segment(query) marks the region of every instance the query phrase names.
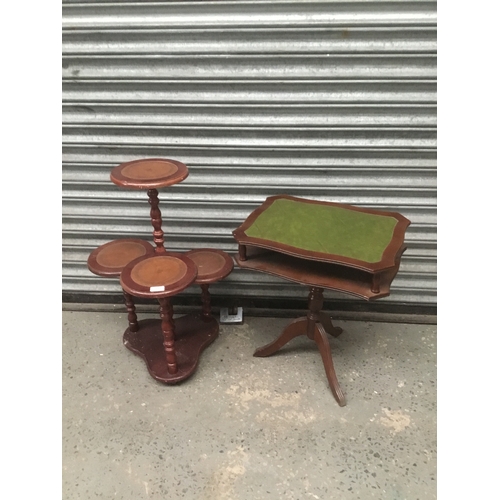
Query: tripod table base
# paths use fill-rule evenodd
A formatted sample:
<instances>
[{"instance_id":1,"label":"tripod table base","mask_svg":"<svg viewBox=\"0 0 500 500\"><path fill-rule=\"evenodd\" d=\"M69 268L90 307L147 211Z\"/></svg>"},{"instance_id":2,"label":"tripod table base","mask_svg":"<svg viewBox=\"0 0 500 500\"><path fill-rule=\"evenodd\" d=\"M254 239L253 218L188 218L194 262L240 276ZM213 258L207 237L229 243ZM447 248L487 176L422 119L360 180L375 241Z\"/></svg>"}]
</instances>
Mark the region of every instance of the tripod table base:
<instances>
[{"instance_id":1,"label":"tripod table base","mask_svg":"<svg viewBox=\"0 0 500 500\"><path fill-rule=\"evenodd\" d=\"M346 405L346 400L335 373L331 351L327 336L327 333L335 337L342 333L342 328L333 326L328 315L321 312L313 317L303 317L296 319L289 323L278 337L272 342L258 349L254 353L254 357L266 357L273 354L295 337L305 335L316 343L320 352L330 389L338 404L342 407Z\"/></svg>"}]
</instances>

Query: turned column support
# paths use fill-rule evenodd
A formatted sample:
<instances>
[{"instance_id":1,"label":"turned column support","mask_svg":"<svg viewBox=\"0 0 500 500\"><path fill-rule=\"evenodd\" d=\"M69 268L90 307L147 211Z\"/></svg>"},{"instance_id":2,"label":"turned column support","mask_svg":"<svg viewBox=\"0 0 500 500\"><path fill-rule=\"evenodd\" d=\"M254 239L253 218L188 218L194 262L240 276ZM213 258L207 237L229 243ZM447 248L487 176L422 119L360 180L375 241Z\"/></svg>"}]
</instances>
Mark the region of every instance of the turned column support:
<instances>
[{"instance_id":1,"label":"turned column support","mask_svg":"<svg viewBox=\"0 0 500 500\"><path fill-rule=\"evenodd\" d=\"M132 296L124 290L123 291L124 299L128 315L128 319L129 327L131 332L138 332L139 328L136 312L135 304L134 304Z\"/></svg>"},{"instance_id":2,"label":"turned column support","mask_svg":"<svg viewBox=\"0 0 500 500\"><path fill-rule=\"evenodd\" d=\"M211 316L211 297L209 291L209 285L207 284L202 284L200 285L201 291L202 311L202 315L204 319L209 319Z\"/></svg>"},{"instance_id":3,"label":"turned column support","mask_svg":"<svg viewBox=\"0 0 500 500\"><path fill-rule=\"evenodd\" d=\"M159 204L158 193L157 189L149 189L147 193L149 198L149 203L151 207L150 214L152 224L154 229L153 234L153 239L156 246L155 251L157 254L161 254L166 253L164 246L164 233L162 229L161 230L162 225L161 212L159 208Z\"/></svg>"},{"instance_id":4,"label":"turned column support","mask_svg":"<svg viewBox=\"0 0 500 500\"><path fill-rule=\"evenodd\" d=\"M315 323L321 321L320 312L323 306L323 289L318 287L310 287L310 290L308 298L307 329L307 336L314 341L314 337Z\"/></svg>"},{"instance_id":5,"label":"turned column support","mask_svg":"<svg viewBox=\"0 0 500 500\"><path fill-rule=\"evenodd\" d=\"M161 326L164 339L163 344L165 352L167 365L167 370L169 374L176 374L178 369L174 343L175 343L175 328L173 318L173 310L169 298L160 298L158 300L160 304L160 308Z\"/></svg>"}]
</instances>

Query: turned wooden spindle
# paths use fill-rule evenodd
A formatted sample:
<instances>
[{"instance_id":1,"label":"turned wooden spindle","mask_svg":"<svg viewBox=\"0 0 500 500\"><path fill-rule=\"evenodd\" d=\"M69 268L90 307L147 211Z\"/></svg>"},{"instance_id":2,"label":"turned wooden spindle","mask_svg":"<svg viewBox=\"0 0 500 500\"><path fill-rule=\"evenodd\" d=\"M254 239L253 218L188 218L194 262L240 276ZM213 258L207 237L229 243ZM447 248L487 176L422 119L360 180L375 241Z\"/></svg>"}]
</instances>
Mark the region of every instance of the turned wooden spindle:
<instances>
[{"instance_id":1,"label":"turned wooden spindle","mask_svg":"<svg viewBox=\"0 0 500 500\"><path fill-rule=\"evenodd\" d=\"M381 274L379 273L373 273L372 280L371 291L374 293L379 293L380 291Z\"/></svg>"},{"instance_id":2,"label":"turned wooden spindle","mask_svg":"<svg viewBox=\"0 0 500 500\"><path fill-rule=\"evenodd\" d=\"M246 261L247 259L246 245L241 245L241 243L238 247L238 249L239 259L242 261Z\"/></svg>"},{"instance_id":3,"label":"turned wooden spindle","mask_svg":"<svg viewBox=\"0 0 500 500\"><path fill-rule=\"evenodd\" d=\"M161 212L159 208L158 189L149 189L147 192L149 199L149 203L151 207L150 214L152 224L154 229L153 234L154 243L156 244L155 253L160 254L166 253L164 246L164 233L162 229L161 230L162 225Z\"/></svg>"},{"instance_id":4,"label":"turned wooden spindle","mask_svg":"<svg viewBox=\"0 0 500 500\"><path fill-rule=\"evenodd\" d=\"M202 312L201 316L204 322L211 320L211 296L209 292L209 285L223 279L230 274L234 266L233 259L226 253L218 249L201 248L189 251L186 255L194 262L197 267L197 276L195 283L200 285L201 291Z\"/></svg>"},{"instance_id":5,"label":"turned wooden spindle","mask_svg":"<svg viewBox=\"0 0 500 500\"><path fill-rule=\"evenodd\" d=\"M123 290L124 299L126 307L128 314L128 319L129 327L131 332L137 332L139 328L136 312L135 303L134 305L133 299L131 295L124 291Z\"/></svg>"},{"instance_id":6,"label":"turned wooden spindle","mask_svg":"<svg viewBox=\"0 0 500 500\"><path fill-rule=\"evenodd\" d=\"M209 285L207 284L201 284L200 286L201 290L202 312L203 317L208 319L211 315L211 297L209 291Z\"/></svg>"},{"instance_id":7,"label":"turned wooden spindle","mask_svg":"<svg viewBox=\"0 0 500 500\"><path fill-rule=\"evenodd\" d=\"M168 373L173 374L177 373L177 362L174 343L175 337L175 332L173 318L173 311L169 298L159 298L158 300L160 304L160 313L162 330L164 338L163 344L166 356L167 367Z\"/></svg>"},{"instance_id":8,"label":"turned wooden spindle","mask_svg":"<svg viewBox=\"0 0 500 500\"><path fill-rule=\"evenodd\" d=\"M323 306L323 289L318 287L310 287L310 290L308 298L307 329L307 335L309 338L314 340L314 331L316 322L321 322L320 312Z\"/></svg>"}]
</instances>

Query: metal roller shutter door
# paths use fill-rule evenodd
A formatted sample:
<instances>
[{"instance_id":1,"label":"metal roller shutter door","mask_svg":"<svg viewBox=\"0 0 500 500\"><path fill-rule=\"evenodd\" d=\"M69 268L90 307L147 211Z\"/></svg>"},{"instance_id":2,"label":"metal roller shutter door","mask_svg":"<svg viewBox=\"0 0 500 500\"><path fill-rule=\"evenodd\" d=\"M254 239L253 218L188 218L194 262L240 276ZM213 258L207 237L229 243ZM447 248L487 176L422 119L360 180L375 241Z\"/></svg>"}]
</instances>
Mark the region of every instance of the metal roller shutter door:
<instances>
[{"instance_id":1,"label":"metal roller shutter door","mask_svg":"<svg viewBox=\"0 0 500 500\"><path fill-rule=\"evenodd\" d=\"M400 212L413 222L407 233L408 247L390 297L377 301L388 306L433 309L436 305L436 2L398 1L176 2L63 2L63 301L113 301L122 293L118 282L92 275L85 264L91 250L110 240L123 237L153 238L146 193L118 188L109 181L109 171L121 162L144 157L174 158L187 164L191 173L183 183L159 191L167 247L178 252L206 245L234 253L237 247L231 233L267 196L280 193ZM304 300L304 288L277 278L237 269L224 281L211 287L212 295L221 299ZM324 296L347 307L358 300L328 291ZM199 294L194 287L184 294L186 298Z\"/></svg>"}]
</instances>

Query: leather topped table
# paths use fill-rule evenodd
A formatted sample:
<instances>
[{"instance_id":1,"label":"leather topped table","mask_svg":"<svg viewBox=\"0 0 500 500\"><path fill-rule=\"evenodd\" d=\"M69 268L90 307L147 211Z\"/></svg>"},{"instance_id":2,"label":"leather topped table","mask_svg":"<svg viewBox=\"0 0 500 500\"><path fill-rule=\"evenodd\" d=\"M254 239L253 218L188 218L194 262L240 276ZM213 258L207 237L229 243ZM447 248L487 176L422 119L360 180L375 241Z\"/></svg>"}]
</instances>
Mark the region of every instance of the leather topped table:
<instances>
[{"instance_id":1,"label":"leather topped table","mask_svg":"<svg viewBox=\"0 0 500 500\"><path fill-rule=\"evenodd\" d=\"M398 271L402 254L407 249L403 239L410 221L399 213L374 210L343 204L299 198L286 195L268 197L263 204L251 213L241 226L232 232L239 246L236 261L240 267L278 276L309 287L308 316L292 321L275 341L255 351L254 356L270 356L296 336L305 335L316 342L320 351L331 390L340 406L344 406L346 402L335 373L327 334L338 336L343 330L332 325L330 317L321 311L323 303L323 292L325 288L349 294L367 300L373 300L390 295L390 286Z\"/></svg>"},{"instance_id":2,"label":"leather topped table","mask_svg":"<svg viewBox=\"0 0 500 500\"><path fill-rule=\"evenodd\" d=\"M146 190L149 198L149 203L151 207L150 215L152 224L154 229L153 234L153 238L156 245L155 251L158 253L165 253L161 214L159 207L158 188L170 186L183 181L188 176L189 172L186 165L176 160L152 158L136 160L120 164L111 171L110 178L112 182L119 186L134 189Z\"/></svg>"}]
</instances>

